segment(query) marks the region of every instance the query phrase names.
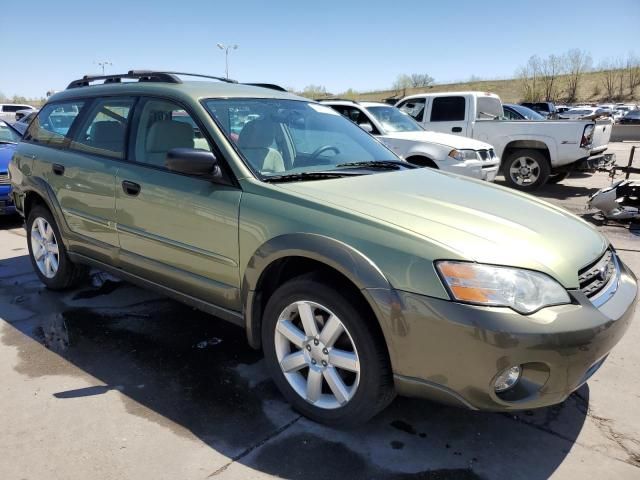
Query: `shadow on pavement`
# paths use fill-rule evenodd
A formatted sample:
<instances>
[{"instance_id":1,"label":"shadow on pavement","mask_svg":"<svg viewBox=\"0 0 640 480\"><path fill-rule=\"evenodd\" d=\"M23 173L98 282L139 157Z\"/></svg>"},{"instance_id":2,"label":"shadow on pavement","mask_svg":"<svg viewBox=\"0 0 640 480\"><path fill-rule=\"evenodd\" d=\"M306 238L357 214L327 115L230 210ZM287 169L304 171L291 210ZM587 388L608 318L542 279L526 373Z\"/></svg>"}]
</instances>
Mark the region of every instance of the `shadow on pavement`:
<instances>
[{"instance_id":1,"label":"shadow on pavement","mask_svg":"<svg viewBox=\"0 0 640 480\"><path fill-rule=\"evenodd\" d=\"M32 318L12 318L10 310L2 315L16 334L3 336L3 343L16 346L19 352L18 372L28 376L89 374L100 380L100 384L52 394L61 402L118 390L129 413L166 426L179 435L194 436L236 462L282 478L306 480L338 478L361 479L450 479L508 478L547 479L568 454L585 421L589 397L588 387L584 386L563 404L541 410L509 414L471 412L417 400L400 398L366 425L350 430L323 427L301 418L288 407L267 375L260 353L248 347L242 330L168 299L141 300L143 291L122 282L95 296L100 287L87 286L66 294L48 292L30 276L4 279L0 270L0 295L22 297L21 304L48 306ZM37 360L54 352L72 364L61 371L49 366L50 362ZM23 264L24 256L0 261L11 272L11 263ZM25 335L48 347L24 341ZM211 474L213 479L227 467Z\"/></svg>"},{"instance_id":2,"label":"shadow on pavement","mask_svg":"<svg viewBox=\"0 0 640 480\"><path fill-rule=\"evenodd\" d=\"M18 228L23 226L24 222L23 218L19 215L0 215L0 230L6 230L11 229Z\"/></svg>"}]
</instances>

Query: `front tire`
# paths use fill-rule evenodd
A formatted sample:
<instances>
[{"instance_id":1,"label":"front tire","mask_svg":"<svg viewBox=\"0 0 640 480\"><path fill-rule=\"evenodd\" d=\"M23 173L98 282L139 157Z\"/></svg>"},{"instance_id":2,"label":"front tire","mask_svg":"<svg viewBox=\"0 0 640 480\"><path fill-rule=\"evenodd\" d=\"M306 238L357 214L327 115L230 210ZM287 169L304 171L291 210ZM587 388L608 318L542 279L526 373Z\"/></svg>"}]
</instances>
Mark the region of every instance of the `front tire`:
<instances>
[{"instance_id":1,"label":"front tire","mask_svg":"<svg viewBox=\"0 0 640 480\"><path fill-rule=\"evenodd\" d=\"M27 221L27 241L30 258L34 269L42 283L51 290L63 290L77 285L88 273L87 267L74 264L69 258L65 249L60 232L51 212L45 207L38 205L30 211Z\"/></svg>"},{"instance_id":2,"label":"front tire","mask_svg":"<svg viewBox=\"0 0 640 480\"><path fill-rule=\"evenodd\" d=\"M550 172L550 168L549 163L545 155L538 150L532 149L519 149L510 153L505 162L503 170L506 182L510 187L524 191L533 191L543 186L549 178Z\"/></svg>"},{"instance_id":3,"label":"front tire","mask_svg":"<svg viewBox=\"0 0 640 480\"><path fill-rule=\"evenodd\" d=\"M276 290L268 301L263 317L262 338L265 358L272 377L282 393L298 412L317 422L330 425L351 425L364 422L386 407L394 397L393 382L386 349L382 338L370 324L371 319L358 301L352 301L327 285L321 278L313 275L306 275L289 281Z\"/></svg>"}]
</instances>

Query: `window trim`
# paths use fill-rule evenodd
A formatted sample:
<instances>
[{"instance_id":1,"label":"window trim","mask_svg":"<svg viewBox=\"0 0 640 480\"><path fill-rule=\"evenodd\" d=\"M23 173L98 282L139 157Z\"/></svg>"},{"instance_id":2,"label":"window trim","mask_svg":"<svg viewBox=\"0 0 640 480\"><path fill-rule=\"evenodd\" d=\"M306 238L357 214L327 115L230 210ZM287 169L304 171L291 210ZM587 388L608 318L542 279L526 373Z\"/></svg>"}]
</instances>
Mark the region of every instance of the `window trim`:
<instances>
[{"instance_id":1,"label":"window trim","mask_svg":"<svg viewBox=\"0 0 640 480\"><path fill-rule=\"evenodd\" d=\"M467 98L463 95L439 95L432 98L430 102L429 114L429 118L428 122L431 123L462 122L466 122L468 113L468 103ZM433 109L436 103L436 101L444 98L459 98L463 99L464 104L463 117L462 119L452 120L432 120L433 113Z\"/></svg>"},{"instance_id":2,"label":"window trim","mask_svg":"<svg viewBox=\"0 0 640 480\"><path fill-rule=\"evenodd\" d=\"M241 188L238 180L230 166L227 158L223 155L221 150L218 145L214 142L206 128L203 128L203 123L184 102L174 98L160 95L146 94L142 93L137 95L138 99L136 103L131 122L128 130L126 163L176 175L202 180L211 183L216 183L231 186L239 189ZM135 139L134 135L137 135L141 113L145 103L150 100L156 100L174 103L179 106L192 118L211 147L212 151L219 163L220 168L223 172L223 178L214 181L200 177L170 170L164 167L136 161L135 156Z\"/></svg>"}]
</instances>

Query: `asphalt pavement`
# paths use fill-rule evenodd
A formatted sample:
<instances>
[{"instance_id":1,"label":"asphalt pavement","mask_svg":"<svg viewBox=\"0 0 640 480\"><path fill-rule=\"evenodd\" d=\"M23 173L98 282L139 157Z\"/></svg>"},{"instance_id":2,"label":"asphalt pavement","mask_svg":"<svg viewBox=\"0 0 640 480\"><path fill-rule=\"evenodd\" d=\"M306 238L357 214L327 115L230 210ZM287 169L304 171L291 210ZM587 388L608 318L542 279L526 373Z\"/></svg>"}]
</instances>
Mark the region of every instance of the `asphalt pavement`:
<instances>
[{"instance_id":1,"label":"asphalt pavement","mask_svg":"<svg viewBox=\"0 0 640 480\"><path fill-rule=\"evenodd\" d=\"M90 283L64 294L47 291L38 281L29 262L24 231L20 219L0 219L0 480L67 479L260 479L278 477L295 480L366 479L434 480L439 479L640 479L640 324L637 313L629 331L593 378L561 404L545 409L507 414L472 412L420 400L397 398L390 407L367 424L351 430L322 427L297 415L286 403L268 377L261 355L247 346L241 330L202 313L99 272L93 272ZM611 182L606 173L575 175L558 185L549 185L536 194L581 216L605 232L630 268L640 274L640 232L632 232L625 225L609 223L585 207L587 196ZM632 143L611 144L620 164L625 163Z\"/></svg>"}]
</instances>

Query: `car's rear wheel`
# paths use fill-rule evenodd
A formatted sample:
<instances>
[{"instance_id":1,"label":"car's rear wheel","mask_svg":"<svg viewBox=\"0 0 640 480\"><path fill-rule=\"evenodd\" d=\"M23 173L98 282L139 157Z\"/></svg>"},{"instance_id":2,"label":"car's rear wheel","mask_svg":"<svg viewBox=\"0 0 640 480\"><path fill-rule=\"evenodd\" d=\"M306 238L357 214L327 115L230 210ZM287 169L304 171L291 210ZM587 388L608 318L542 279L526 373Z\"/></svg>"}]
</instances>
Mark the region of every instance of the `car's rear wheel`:
<instances>
[{"instance_id":1,"label":"car's rear wheel","mask_svg":"<svg viewBox=\"0 0 640 480\"><path fill-rule=\"evenodd\" d=\"M544 154L537 150L533 149L519 149L510 153L505 162L503 169L505 179L508 185L513 188L526 191L533 191L542 186L547 182L550 172L550 166Z\"/></svg>"},{"instance_id":2,"label":"car's rear wheel","mask_svg":"<svg viewBox=\"0 0 640 480\"><path fill-rule=\"evenodd\" d=\"M68 257L60 232L50 211L45 207L38 205L30 211L27 221L27 243L31 261L35 271L39 278L50 290L62 290L76 285L85 277L88 271L87 267L74 264Z\"/></svg>"},{"instance_id":3,"label":"car's rear wheel","mask_svg":"<svg viewBox=\"0 0 640 480\"><path fill-rule=\"evenodd\" d=\"M320 423L346 425L360 423L367 420L386 406L394 398L393 385L386 349L380 335L368 322L376 319L370 319L360 303L351 301L316 276L302 276L288 282L275 291L269 300L264 313L262 335L265 357L270 371L278 387L294 408L306 416Z\"/></svg>"}]
</instances>

